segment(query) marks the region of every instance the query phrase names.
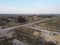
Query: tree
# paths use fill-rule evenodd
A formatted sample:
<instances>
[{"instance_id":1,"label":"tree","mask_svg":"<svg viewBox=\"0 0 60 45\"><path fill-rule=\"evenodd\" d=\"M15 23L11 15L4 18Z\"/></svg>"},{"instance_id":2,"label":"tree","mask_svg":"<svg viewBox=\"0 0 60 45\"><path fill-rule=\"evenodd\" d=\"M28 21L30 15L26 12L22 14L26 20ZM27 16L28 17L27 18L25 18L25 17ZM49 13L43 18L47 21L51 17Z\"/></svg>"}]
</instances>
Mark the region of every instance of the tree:
<instances>
[{"instance_id":1,"label":"tree","mask_svg":"<svg viewBox=\"0 0 60 45\"><path fill-rule=\"evenodd\" d=\"M27 19L22 17L23 16L19 16L17 19L17 22L20 23L24 23L28 20Z\"/></svg>"},{"instance_id":2,"label":"tree","mask_svg":"<svg viewBox=\"0 0 60 45\"><path fill-rule=\"evenodd\" d=\"M5 37L2 37L0 41L0 45L13 45L12 42L13 38L9 38L9 39Z\"/></svg>"},{"instance_id":3,"label":"tree","mask_svg":"<svg viewBox=\"0 0 60 45\"><path fill-rule=\"evenodd\" d=\"M57 44L51 41L50 41L45 44L47 45L55 45Z\"/></svg>"}]
</instances>

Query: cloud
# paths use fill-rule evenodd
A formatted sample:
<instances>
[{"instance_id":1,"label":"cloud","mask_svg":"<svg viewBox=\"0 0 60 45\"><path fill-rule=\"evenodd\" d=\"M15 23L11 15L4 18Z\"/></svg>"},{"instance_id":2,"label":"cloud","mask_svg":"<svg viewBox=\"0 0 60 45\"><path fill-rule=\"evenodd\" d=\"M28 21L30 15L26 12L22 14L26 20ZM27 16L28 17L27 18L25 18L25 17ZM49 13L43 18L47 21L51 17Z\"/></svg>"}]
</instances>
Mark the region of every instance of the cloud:
<instances>
[{"instance_id":1,"label":"cloud","mask_svg":"<svg viewBox=\"0 0 60 45\"><path fill-rule=\"evenodd\" d=\"M44 13L42 14L49 13L60 13L59 5L58 7L53 6L53 7L44 6L43 4L37 4L36 7L32 8L25 8L13 7L2 5L0 5L0 13L16 13L29 14L39 14Z\"/></svg>"}]
</instances>

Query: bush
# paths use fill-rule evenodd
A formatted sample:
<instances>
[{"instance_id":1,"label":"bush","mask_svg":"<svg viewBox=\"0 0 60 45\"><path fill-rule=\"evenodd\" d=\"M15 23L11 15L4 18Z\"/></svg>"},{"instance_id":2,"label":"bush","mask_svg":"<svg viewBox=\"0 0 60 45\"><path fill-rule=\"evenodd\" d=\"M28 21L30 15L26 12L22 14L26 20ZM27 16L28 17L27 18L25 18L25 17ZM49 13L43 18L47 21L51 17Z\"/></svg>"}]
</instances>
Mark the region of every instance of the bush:
<instances>
[{"instance_id":1,"label":"bush","mask_svg":"<svg viewBox=\"0 0 60 45\"><path fill-rule=\"evenodd\" d=\"M23 16L19 16L17 19L17 22L20 23L24 23L28 20L27 19L22 17Z\"/></svg>"},{"instance_id":2,"label":"bush","mask_svg":"<svg viewBox=\"0 0 60 45\"><path fill-rule=\"evenodd\" d=\"M51 41L50 41L45 44L47 45L55 45L57 44Z\"/></svg>"}]
</instances>

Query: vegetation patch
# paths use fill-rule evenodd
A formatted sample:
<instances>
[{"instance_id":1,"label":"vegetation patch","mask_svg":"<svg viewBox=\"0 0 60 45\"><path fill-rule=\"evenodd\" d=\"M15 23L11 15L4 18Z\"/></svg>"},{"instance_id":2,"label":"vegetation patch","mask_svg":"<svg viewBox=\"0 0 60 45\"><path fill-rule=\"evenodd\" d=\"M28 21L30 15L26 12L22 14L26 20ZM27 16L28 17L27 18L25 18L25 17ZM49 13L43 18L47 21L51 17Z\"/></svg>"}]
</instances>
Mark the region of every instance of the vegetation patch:
<instances>
[{"instance_id":1,"label":"vegetation patch","mask_svg":"<svg viewBox=\"0 0 60 45\"><path fill-rule=\"evenodd\" d=\"M37 25L43 27L43 28L48 30L60 32L60 18L55 18L57 19L54 19L43 22L36 24Z\"/></svg>"},{"instance_id":2,"label":"vegetation patch","mask_svg":"<svg viewBox=\"0 0 60 45\"><path fill-rule=\"evenodd\" d=\"M39 40L43 38L42 37L41 38L39 34L41 34L41 31L37 31L37 30L25 27L19 27L21 28L16 28L15 32L16 32L14 36L19 40L23 42L28 44L29 45L38 45L39 44ZM36 34L35 35L35 33L36 33ZM44 40L45 39L43 39L43 40Z\"/></svg>"}]
</instances>

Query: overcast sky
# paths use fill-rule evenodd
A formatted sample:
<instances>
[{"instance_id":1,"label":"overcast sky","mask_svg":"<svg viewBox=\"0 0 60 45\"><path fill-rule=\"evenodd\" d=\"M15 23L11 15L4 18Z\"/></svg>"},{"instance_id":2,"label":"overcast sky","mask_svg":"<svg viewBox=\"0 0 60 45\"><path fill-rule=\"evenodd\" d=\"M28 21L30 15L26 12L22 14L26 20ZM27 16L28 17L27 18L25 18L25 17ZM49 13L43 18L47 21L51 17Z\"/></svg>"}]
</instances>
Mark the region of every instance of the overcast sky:
<instances>
[{"instance_id":1,"label":"overcast sky","mask_svg":"<svg viewBox=\"0 0 60 45\"><path fill-rule=\"evenodd\" d=\"M10 14L14 13L12 14L60 14L60 0L0 0L0 14L6 14L6 13Z\"/></svg>"}]
</instances>

